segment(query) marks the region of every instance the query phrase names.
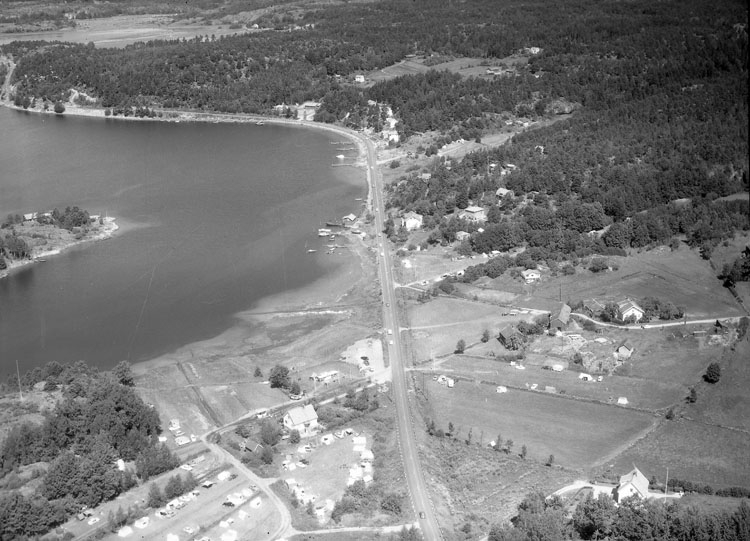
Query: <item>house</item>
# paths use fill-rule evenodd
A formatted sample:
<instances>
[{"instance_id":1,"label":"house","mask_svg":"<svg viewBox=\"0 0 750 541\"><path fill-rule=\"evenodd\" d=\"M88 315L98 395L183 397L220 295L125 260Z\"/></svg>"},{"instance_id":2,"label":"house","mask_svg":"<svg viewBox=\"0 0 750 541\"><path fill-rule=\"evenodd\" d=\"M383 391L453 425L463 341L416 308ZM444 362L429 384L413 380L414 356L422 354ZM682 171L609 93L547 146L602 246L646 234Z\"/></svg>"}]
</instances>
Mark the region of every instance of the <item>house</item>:
<instances>
[{"instance_id":1,"label":"house","mask_svg":"<svg viewBox=\"0 0 750 541\"><path fill-rule=\"evenodd\" d=\"M360 74L358 74L354 76L355 83L364 83L365 81L365 79L364 75Z\"/></svg>"},{"instance_id":2,"label":"house","mask_svg":"<svg viewBox=\"0 0 750 541\"><path fill-rule=\"evenodd\" d=\"M615 350L614 355L617 360L622 361L626 360L630 358L634 350L633 346L629 340L624 340L617 346Z\"/></svg>"},{"instance_id":3,"label":"house","mask_svg":"<svg viewBox=\"0 0 750 541\"><path fill-rule=\"evenodd\" d=\"M514 193L513 191L503 187L501 187L496 190L496 196L499 198L503 198L507 195L513 195Z\"/></svg>"},{"instance_id":4,"label":"house","mask_svg":"<svg viewBox=\"0 0 750 541\"><path fill-rule=\"evenodd\" d=\"M317 111L321 105L319 102L307 101L296 107L297 120L307 120L312 121Z\"/></svg>"},{"instance_id":5,"label":"house","mask_svg":"<svg viewBox=\"0 0 750 541\"><path fill-rule=\"evenodd\" d=\"M356 215L352 213L349 214L343 217L343 220L348 221L352 221L352 222L356 220Z\"/></svg>"},{"instance_id":6,"label":"house","mask_svg":"<svg viewBox=\"0 0 750 541\"><path fill-rule=\"evenodd\" d=\"M318 425L318 417L312 405L308 404L307 405L290 409L283 417L283 425L289 430L298 430L302 437L311 436L314 432Z\"/></svg>"},{"instance_id":7,"label":"house","mask_svg":"<svg viewBox=\"0 0 750 541\"><path fill-rule=\"evenodd\" d=\"M571 312L571 307L566 304L562 304L558 313L553 317L551 314L550 319L550 329L561 330L567 327L570 318Z\"/></svg>"},{"instance_id":8,"label":"house","mask_svg":"<svg viewBox=\"0 0 750 541\"><path fill-rule=\"evenodd\" d=\"M521 272L521 275L524 279L527 284L540 280L541 274L539 270L535 269L528 269Z\"/></svg>"},{"instance_id":9,"label":"house","mask_svg":"<svg viewBox=\"0 0 750 541\"><path fill-rule=\"evenodd\" d=\"M649 498L648 488L649 482L645 475L636 467L632 471L620 477L619 483L616 489L615 498L617 502L621 502L626 498L635 495L643 499Z\"/></svg>"},{"instance_id":10,"label":"house","mask_svg":"<svg viewBox=\"0 0 750 541\"><path fill-rule=\"evenodd\" d=\"M509 350L517 350L521 345L523 341L522 336L513 326L507 326L499 331L498 338L501 343Z\"/></svg>"},{"instance_id":11,"label":"house","mask_svg":"<svg viewBox=\"0 0 750 541\"><path fill-rule=\"evenodd\" d=\"M411 231L416 230L421 228L423 223L423 216L412 211L405 213L401 219L401 226L405 228L407 231Z\"/></svg>"},{"instance_id":12,"label":"house","mask_svg":"<svg viewBox=\"0 0 750 541\"><path fill-rule=\"evenodd\" d=\"M456 240L460 242L462 242L469 239L471 234L465 231L459 231L457 232L456 233Z\"/></svg>"},{"instance_id":13,"label":"house","mask_svg":"<svg viewBox=\"0 0 750 541\"><path fill-rule=\"evenodd\" d=\"M598 316L604 309L604 305L600 302L595 299L587 299L583 301L583 307L585 311L589 313L591 317Z\"/></svg>"},{"instance_id":14,"label":"house","mask_svg":"<svg viewBox=\"0 0 750 541\"><path fill-rule=\"evenodd\" d=\"M422 181L427 183L428 182L431 180L431 173L422 173L421 175L420 173L420 178Z\"/></svg>"},{"instance_id":15,"label":"house","mask_svg":"<svg viewBox=\"0 0 750 541\"><path fill-rule=\"evenodd\" d=\"M464 211L460 213L459 217L468 221L475 223L482 223L486 221L486 216L484 208L476 206L468 206Z\"/></svg>"},{"instance_id":16,"label":"house","mask_svg":"<svg viewBox=\"0 0 750 541\"><path fill-rule=\"evenodd\" d=\"M619 316L621 320L625 321L631 318L633 318L636 322L641 320L646 312L635 302L629 299L626 299L617 303Z\"/></svg>"}]
</instances>

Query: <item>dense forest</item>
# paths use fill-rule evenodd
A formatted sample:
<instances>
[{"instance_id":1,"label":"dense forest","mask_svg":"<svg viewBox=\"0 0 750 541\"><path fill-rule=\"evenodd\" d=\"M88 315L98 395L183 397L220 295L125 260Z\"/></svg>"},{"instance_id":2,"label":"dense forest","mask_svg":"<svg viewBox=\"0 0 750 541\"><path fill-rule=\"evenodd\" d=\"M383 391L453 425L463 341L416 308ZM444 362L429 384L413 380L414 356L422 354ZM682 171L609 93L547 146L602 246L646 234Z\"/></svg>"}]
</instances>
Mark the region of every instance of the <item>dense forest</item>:
<instances>
[{"instance_id":1,"label":"dense forest","mask_svg":"<svg viewBox=\"0 0 750 541\"><path fill-rule=\"evenodd\" d=\"M402 138L427 131L442 134L441 142L461 138L481 139L482 132L512 120L554 116L561 101L579 110L564 120L517 135L510 143L470 155L456 164L436 159L430 168L432 179L424 183L418 174L405 175L391 187L388 205L398 211L414 210L426 217L426 227L435 231L429 242L452 242L456 231L474 232L477 228L446 217L470 204L490 207L490 227L472 236L470 248L480 253L523 245L541 250L533 257L557 259L574 251L579 255L667 242L677 234L706 252L738 229L748 229L748 202L715 202L719 198L748 188L747 9L741 2L712 3L701 0L655 4L643 1L620 4L570 0L550 9L547 3L477 0L458 4L423 0L322 6L294 11L294 31L267 31L249 35L137 44L121 49L101 49L86 45L15 42L2 48L17 60L15 101L21 105L35 98L55 102L66 98L72 87L82 90L118 115L164 107L236 112L269 113L274 105L315 99L323 102L316 119L357 128L383 126L382 110L371 102L391 105ZM351 84L350 75L383 68L417 53L428 58L481 57L488 62L538 46L512 77L464 77L439 69L382 81L368 87ZM498 201L494 192L503 186L516 194ZM586 234L607 228L599 239Z\"/></svg>"},{"instance_id":2,"label":"dense forest","mask_svg":"<svg viewBox=\"0 0 750 541\"><path fill-rule=\"evenodd\" d=\"M92 507L117 495L154 475L175 467L180 463L166 447L157 440L160 429L159 417L155 410L142 402L133 389L133 379L127 362L120 363L111 373L101 373L82 362L63 365L53 362L24 374L21 386L26 389L41 383L45 391L59 391L60 397L53 410L45 413L41 424L25 422L16 425L9 431L0 448L0 480L5 488L24 485L22 469L30 464L43 473L32 494L15 490L0 492L0 539L13 539L21 535L42 534L77 512L85 505ZM118 470L117 459L135 463L135 469Z\"/></svg>"},{"instance_id":3,"label":"dense forest","mask_svg":"<svg viewBox=\"0 0 750 541\"><path fill-rule=\"evenodd\" d=\"M637 497L626 498L618 507L610 497L602 495L595 499L590 496L578 505L569 519L565 507L558 497L546 499L543 494L529 494L518 507L518 514L511 525L495 525L490 532L487 541L512 541L533 540L542 541L587 540L591 539L629 541L738 541L750 538L750 507L744 500L734 512L722 511L709 512L671 502L648 500L644 501Z\"/></svg>"}]
</instances>

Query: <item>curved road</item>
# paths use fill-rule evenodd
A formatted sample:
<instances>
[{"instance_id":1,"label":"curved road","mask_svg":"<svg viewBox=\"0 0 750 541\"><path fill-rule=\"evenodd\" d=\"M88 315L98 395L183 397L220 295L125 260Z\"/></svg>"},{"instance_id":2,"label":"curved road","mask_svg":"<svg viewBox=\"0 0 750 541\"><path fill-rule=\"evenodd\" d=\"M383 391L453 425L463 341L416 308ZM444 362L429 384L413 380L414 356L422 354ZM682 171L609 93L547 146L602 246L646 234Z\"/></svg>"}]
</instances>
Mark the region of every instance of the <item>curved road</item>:
<instances>
[{"instance_id":1,"label":"curved road","mask_svg":"<svg viewBox=\"0 0 750 541\"><path fill-rule=\"evenodd\" d=\"M388 353L392 369L394 402L396 406L399 442L408 486L416 513L424 513L424 518L418 519L424 538L429 541L441 539L442 535L430 502L421 468L407 394L407 384L402 355L402 347L398 321L397 305L394 286L392 260L389 251L383 248L378 256L378 268L380 277L384 307L383 319L385 328L393 330L393 335L384 335L388 343ZM381 232L384 228L384 211L382 178L377 167L377 157L373 143L357 133L360 140L364 142L367 152L367 176L372 192L372 204L376 231Z\"/></svg>"}]
</instances>

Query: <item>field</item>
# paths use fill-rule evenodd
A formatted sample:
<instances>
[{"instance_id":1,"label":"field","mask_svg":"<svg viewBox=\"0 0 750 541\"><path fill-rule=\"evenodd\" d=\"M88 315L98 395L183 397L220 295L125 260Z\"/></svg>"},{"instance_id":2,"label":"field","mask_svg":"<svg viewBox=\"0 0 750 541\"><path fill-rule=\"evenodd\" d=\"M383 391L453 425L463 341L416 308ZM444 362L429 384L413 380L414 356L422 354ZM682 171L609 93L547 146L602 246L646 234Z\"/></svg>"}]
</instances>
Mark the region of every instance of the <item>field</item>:
<instances>
[{"instance_id":1,"label":"field","mask_svg":"<svg viewBox=\"0 0 750 541\"><path fill-rule=\"evenodd\" d=\"M576 275L546 279L533 287L533 296L537 298L557 300L562 287L562 299L575 301L593 297L599 300L612 300L630 297L635 300L650 296L673 302L677 306L685 307L688 319L698 319L716 317L740 316L745 314L729 292L725 289L708 262L701 259L697 252L684 247L676 251L664 247L626 257L608 257L611 266L615 264L620 268L616 271L594 274L587 270L577 269Z\"/></svg>"},{"instance_id":2,"label":"field","mask_svg":"<svg viewBox=\"0 0 750 541\"><path fill-rule=\"evenodd\" d=\"M446 540L465 539L459 532L466 524L470 524L472 532L487 532L492 524L506 522L516 514L518 505L529 492L539 491L548 494L574 480L578 474L560 467L546 467L541 462L528 458L524 460L514 454L507 454L474 444L468 446L458 439L433 437L419 430L417 436L420 441L420 453L426 482L431 493L432 500Z\"/></svg>"},{"instance_id":3,"label":"field","mask_svg":"<svg viewBox=\"0 0 750 541\"><path fill-rule=\"evenodd\" d=\"M652 428L656 420L651 415L620 407L568 399L544 393L511 389L506 393L498 394L493 386L460 381L452 389L427 379L426 386L430 416L445 431L450 421L454 424L456 437L464 441L472 431L472 440L484 445L501 434L503 440L512 439L517 453L525 443L530 458L541 461L554 454L556 463L568 468L584 468L604 459L617 451L620 446L641 436Z\"/></svg>"},{"instance_id":4,"label":"field","mask_svg":"<svg viewBox=\"0 0 750 541\"><path fill-rule=\"evenodd\" d=\"M664 421L660 427L612 461L614 472L625 472L635 463L648 478L655 475L663 478L668 467L670 478L679 479L708 484L718 488L724 486L750 486L750 461L748 461L748 450L750 446L750 434L738 431L683 419L671 421Z\"/></svg>"},{"instance_id":5,"label":"field","mask_svg":"<svg viewBox=\"0 0 750 541\"><path fill-rule=\"evenodd\" d=\"M456 73L464 77L490 78L497 77L486 73L489 66L495 66L512 67L516 65L525 65L528 61L528 56L514 55L501 60L494 60L490 63L487 59L477 58L427 57L414 57L403 60L395 64L366 74L368 85L406 75L412 75L425 72L431 69Z\"/></svg>"}]
</instances>

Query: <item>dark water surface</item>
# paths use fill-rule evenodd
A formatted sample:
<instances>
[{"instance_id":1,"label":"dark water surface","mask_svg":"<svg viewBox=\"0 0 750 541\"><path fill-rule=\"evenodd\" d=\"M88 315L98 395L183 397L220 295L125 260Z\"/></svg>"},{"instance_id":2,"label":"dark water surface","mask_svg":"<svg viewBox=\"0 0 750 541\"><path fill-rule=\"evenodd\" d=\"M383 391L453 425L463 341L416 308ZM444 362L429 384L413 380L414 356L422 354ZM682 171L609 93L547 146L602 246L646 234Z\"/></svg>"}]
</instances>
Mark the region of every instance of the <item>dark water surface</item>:
<instances>
[{"instance_id":1,"label":"dark water surface","mask_svg":"<svg viewBox=\"0 0 750 541\"><path fill-rule=\"evenodd\" d=\"M323 221L357 211L365 191L364 172L350 167L331 167L342 148L334 144L341 137L312 130L274 125L137 122L45 116L0 109L0 216L78 205L93 214L116 216L122 228L114 239L77 246L42 263L31 264L0 280L0 378L14 372L16 358L23 370L51 360L66 362L82 359L105 369L124 359L136 362L215 335L232 326L232 316L267 295L297 288L318 279L324 272L305 248L321 244L314 232Z\"/></svg>"}]
</instances>

